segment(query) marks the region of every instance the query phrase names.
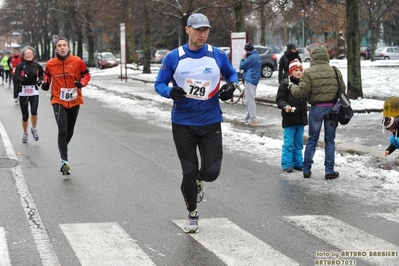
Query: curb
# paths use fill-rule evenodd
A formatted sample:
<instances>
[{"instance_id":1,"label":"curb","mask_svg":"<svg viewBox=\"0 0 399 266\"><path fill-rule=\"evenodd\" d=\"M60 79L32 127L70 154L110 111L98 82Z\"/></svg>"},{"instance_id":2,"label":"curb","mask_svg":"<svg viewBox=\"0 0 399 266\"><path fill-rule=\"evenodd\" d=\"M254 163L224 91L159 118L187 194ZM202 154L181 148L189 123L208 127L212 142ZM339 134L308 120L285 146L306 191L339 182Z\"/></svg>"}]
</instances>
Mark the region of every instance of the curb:
<instances>
[{"instance_id":1,"label":"curb","mask_svg":"<svg viewBox=\"0 0 399 266\"><path fill-rule=\"evenodd\" d=\"M342 143L336 142L336 151L341 152L346 152L351 154L364 155L369 155L375 158L384 159L388 159L383 156L383 151L378 149L379 148L372 147L365 145L353 143L345 142L347 143ZM258 102L272 105L277 108L277 106L274 98L270 97L266 98L256 98L255 100ZM384 109L365 109L363 110L354 110L355 113L363 113L378 112L382 112ZM143 79L135 77L127 77L130 79L143 82L144 83L154 83L154 81L150 81L146 79ZM323 146L325 144L321 141L318 145ZM91 84L101 89L104 89L99 86Z\"/></svg>"},{"instance_id":2,"label":"curb","mask_svg":"<svg viewBox=\"0 0 399 266\"><path fill-rule=\"evenodd\" d=\"M277 107L277 105L275 99L271 97L267 98L261 98L257 97L256 96L255 101L262 103L270 104L276 107ZM354 110L354 113L362 113L383 112L383 108L379 108L381 109L370 109ZM142 79L134 77L129 77L130 79L140 81L144 83L154 83L154 81L150 81L145 79ZM119 77L120 79L120 76Z\"/></svg>"}]
</instances>

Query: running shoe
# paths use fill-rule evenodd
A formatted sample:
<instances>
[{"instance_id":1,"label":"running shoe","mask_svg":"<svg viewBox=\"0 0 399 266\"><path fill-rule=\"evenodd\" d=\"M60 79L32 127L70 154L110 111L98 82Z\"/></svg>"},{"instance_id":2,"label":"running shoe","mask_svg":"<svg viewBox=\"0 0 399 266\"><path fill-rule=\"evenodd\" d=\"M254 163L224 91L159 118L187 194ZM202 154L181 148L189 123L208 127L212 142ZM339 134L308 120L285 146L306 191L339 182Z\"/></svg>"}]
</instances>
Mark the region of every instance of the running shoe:
<instances>
[{"instance_id":1,"label":"running shoe","mask_svg":"<svg viewBox=\"0 0 399 266\"><path fill-rule=\"evenodd\" d=\"M25 143L28 141L28 134L29 133L25 132L23 134L22 142Z\"/></svg>"},{"instance_id":2,"label":"running shoe","mask_svg":"<svg viewBox=\"0 0 399 266\"><path fill-rule=\"evenodd\" d=\"M38 136L36 128L31 128L31 130L34 140L37 141L39 140L39 136Z\"/></svg>"},{"instance_id":3,"label":"running shoe","mask_svg":"<svg viewBox=\"0 0 399 266\"><path fill-rule=\"evenodd\" d=\"M199 203L203 200L204 194L204 186L203 181L198 181L197 179L197 186L198 190L197 197L197 203Z\"/></svg>"},{"instance_id":4,"label":"running shoe","mask_svg":"<svg viewBox=\"0 0 399 266\"><path fill-rule=\"evenodd\" d=\"M198 212L197 211L193 212L196 214L192 215L190 214L189 213L187 222L183 229L185 233L187 233L194 234L199 232L198 222L199 218Z\"/></svg>"},{"instance_id":5,"label":"running shoe","mask_svg":"<svg viewBox=\"0 0 399 266\"><path fill-rule=\"evenodd\" d=\"M64 175L69 175L70 173L70 167L68 163L68 161L64 160L63 162L62 160L62 165L60 170L63 174Z\"/></svg>"}]
</instances>

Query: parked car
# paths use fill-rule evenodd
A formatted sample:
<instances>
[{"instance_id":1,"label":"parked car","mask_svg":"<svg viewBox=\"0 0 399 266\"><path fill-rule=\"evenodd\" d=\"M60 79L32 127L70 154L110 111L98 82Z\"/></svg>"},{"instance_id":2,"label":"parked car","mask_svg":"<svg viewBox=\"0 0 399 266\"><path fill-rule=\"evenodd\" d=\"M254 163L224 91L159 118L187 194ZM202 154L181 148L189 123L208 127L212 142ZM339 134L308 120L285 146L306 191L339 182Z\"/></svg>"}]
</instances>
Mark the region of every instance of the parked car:
<instances>
[{"instance_id":1,"label":"parked car","mask_svg":"<svg viewBox=\"0 0 399 266\"><path fill-rule=\"evenodd\" d=\"M380 60L398 59L399 59L399 47L396 47L391 46L387 47L381 47L375 50L375 60L382 59Z\"/></svg>"},{"instance_id":2,"label":"parked car","mask_svg":"<svg viewBox=\"0 0 399 266\"><path fill-rule=\"evenodd\" d=\"M154 54L152 58L151 59L151 63L161 63L162 59L166 56L167 53L169 53L169 49L157 49Z\"/></svg>"},{"instance_id":3,"label":"parked car","mask_svg":"<svg viewBox=\"0 0 399 266\"><path fill-rule=\"evenodd\" d=\"M283 56L285 52L286 51L282 50L277 53L275 53L277 62L279 63L282 56Z\"/></svg>"},{"instance_id":4,"label":"parked car","mask_svg":"<svg viewBox=\"0 0 399 266\"><path fill-rule=\"evenodd\" d=\"M264 46L254 45L255 50L256 49L260 56L262 61L261 76L267 78L268 78L272 77L273 73L273 72L277 70L278 63L277 62L277 57L274 53L272 49L269 47Z\"/></svg>"},{"instance_id":5,"label":"parked car","mask_svg":"<svg viewBox=\"0 0 399 266\"><path fill-rule=\"evenodd\" d=\"M89 55L87 54L83 54L82 59L86 64L87 65L89 65Z\"/></svg>"},{"instance_id":6,"label":"parked car","mask_svg":"<svg viewBox=\"0 0 399 266\"><path fill-rule=\"evenodd\" d=\"M330 59L342 59L346 57L346 46L344 51L339 51L338 48L338 44L336 41L333 41L322 44L327 48L329 55Z\"/></svg>"},{"instance_id":7,"label":"parked car","mask_svg":"<svg viewBox=\"0 0 399 266\"><path fill-rule=\"evenodd\" d=\"M283 49L282 49L278 46L267 46L272 49L273 53L277 54L282 52L283 51L285 50Z\"/></svg>"},{"instance_id":8,"label":"parked car","mask_svg":"<svg viewBox=\"0 0 399 266\"><path fill-rule=\"evenodd\" d=\"M368 60L369 58L369 50L368 52L369 47L360 47L360 60Z\"/></svg>"},{"instance_id":9,"label":"parked car","mask_svg":"<svg viewBox=\"0 0 399 266\"><path fill-rule=\"evenodd\" d=\"M305 62L304 59L304 55L306 48L302 47L297 47L297 50L299 55L301 59L301 62Z\"/></svg>"},{"instance_id":10,"label":"parked car","mask_svg":"<svg viewBox=\"0 0 399 266\"><path fill-rule=\"evenodd\" d=\"M332 59L342 59L346 57L346 48L345 46L345 51L339 51L338 48L337 43L333 41L325 43L316 43L308 45L305 49L303 55L304 61L302 62L310 62L310 56L314 49L319 46L322 45L324 45L327 49L329 54L329 58Z\"/></svg>"},{"instance_id":11,"label":"parked car","mask_svg":"<svg viewBox=\"0 0 399 266\"><path fill-rule=\"evenodd\" d=\"M95 58L96 58L95 63L96 67L100 69L115 67L119 65L119 64L116 58L113 53L109 52L100 52L102 53L98 53Z\"/></svg>"},{"instance_id":12,"label":"parked car","mask_svg":"<svg viewBox=\"0 0 399 266\"><path fill-rule=\"evenodd\" d=\"M136 57L137 63L138 65L142 65L144 60L144 51L142 50L136 50L135 53L136 53Z\"/></svg>"},{"instance_id":13,"label":"parked car","mask_svg":"<svg viewBox=\"0 0 399 266\"><path fill-rule=\"evenodd\" d=\"M220 49L224 51L227 56L230 60L231 62L230 51L230 47L217 47Z\"/></svg>"}]
</instances>

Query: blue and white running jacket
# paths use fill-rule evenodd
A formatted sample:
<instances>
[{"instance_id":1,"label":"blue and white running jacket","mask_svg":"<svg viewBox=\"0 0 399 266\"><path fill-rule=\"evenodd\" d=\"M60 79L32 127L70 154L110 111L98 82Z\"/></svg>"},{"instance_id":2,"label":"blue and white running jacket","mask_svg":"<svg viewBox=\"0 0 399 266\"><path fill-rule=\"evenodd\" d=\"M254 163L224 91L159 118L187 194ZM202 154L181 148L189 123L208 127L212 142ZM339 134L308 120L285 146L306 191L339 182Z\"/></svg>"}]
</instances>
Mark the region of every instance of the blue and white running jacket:
<instances>
[{"instance_id":1,"label":"blue and white running jacket","mask_svg":"<svg viewBox=\"0 0 399 266\"><path fill-rule=\"evenodd\" d=\"M171 119L173 123L181 125L194 126L202 126L217 123L222 121L222 113L220 109L219 92L221 74L226 78L227 82L238 82L237 74L223 50L217 48L207 44L197 51L189 50L188 45L186 44L169 52L164 59L155 82L155 89L157 93L166 98L170 98L170 94L172 87L168 85L171 81L174 86L178 86L184 89L187 94L185 99L181 101L175 101L173 105Z\"/></svg>"}]
</instances>

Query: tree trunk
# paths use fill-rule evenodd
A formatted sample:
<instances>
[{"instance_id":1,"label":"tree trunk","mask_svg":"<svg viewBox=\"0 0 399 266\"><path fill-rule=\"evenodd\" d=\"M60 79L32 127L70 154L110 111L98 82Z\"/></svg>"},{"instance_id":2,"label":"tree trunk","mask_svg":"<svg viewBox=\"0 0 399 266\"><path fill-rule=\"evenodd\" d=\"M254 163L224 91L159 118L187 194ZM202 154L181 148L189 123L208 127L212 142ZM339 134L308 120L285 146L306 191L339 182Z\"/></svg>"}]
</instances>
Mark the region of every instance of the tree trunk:
<instances>
[{"instance_id":1,"label":"tree trunk","mask_svg":"<svg viewBox=\"0 0 399 266\"><path fill-rule=\"evenodd\" d=\"M260 19L261 25L260 24L261 36L261 45L266 46L266 14L267 10L266 9L266 5L264 5L261 9L260 15Z\"/></svg>"},{"instance_id":2,"label":"tree trunk","mask_svg":"<svg viewBox=\"0 0 399 266\"><path fill-rule=\"evenodd\" d=\"M143 9L144 23L144 58L143 69L143 73L150 74L151 72L150 66L151 54L151 21L149 9L149 1L151 0L145 0L144 3Z\"/></svg>"},{"instance_id":3,"label":"tree trunk","mask_svg":"<svg viewBox=\"0 0 399 266\"><path fill-rule=\"evenodd\" d=\"M347 84L347 94L350 99L356 99L359 97L363 97L361 78L360 53L360 35L359 28L360 30L359 21L359 0L346 0L347 10L347 34L348 38L347 45L347 56L348 68L347 77L348 75Z\"/></svg>"},{"instance_id":4,"label":"tree trunk","mask_svg":"<svg viewBox=\"0 0 399 266\"><path fill-rule=\"evenodd\" d=\"M244 32L246 31L245 26L245 18L244 3L246 2L239 2L232 5L234 6L234 10L236 17L236 31L239 32Z\"/></svg>"},{"instance_id":5,"label":"tree trunk","mask_svg":"<svg viewBox=\"0 0 399 266\"><path fill-rule=\"evenodd\" d=\"M91 24L90 23L86 23L85 25L86 29L86 33L88 44L88 62L90 63L87 65L91 67L95 65L94 62L94 42L95 44L94 37L94 32Z\"/></svg>"}]
</instances>

